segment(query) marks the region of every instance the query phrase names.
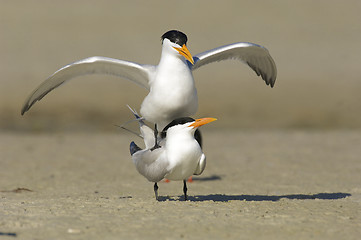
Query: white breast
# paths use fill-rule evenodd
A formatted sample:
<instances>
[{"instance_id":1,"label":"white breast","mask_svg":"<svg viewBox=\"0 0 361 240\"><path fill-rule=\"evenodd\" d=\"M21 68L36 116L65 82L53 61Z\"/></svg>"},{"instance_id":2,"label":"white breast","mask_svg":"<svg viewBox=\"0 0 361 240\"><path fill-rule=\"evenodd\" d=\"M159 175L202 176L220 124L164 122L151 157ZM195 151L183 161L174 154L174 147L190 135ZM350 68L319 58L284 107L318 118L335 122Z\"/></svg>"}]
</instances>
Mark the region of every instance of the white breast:
<instances>
[{"instance_id":1,"label":"white breast","mask_svg":"<svg viewBox=\"0 0 361 240\"><path fill-rule=\"evenodd\" d=\"M143 102L140 111L143 117L149 121L158 124L160 130L171 121L179 117L190 116L196 113L198 106L198 98L192 73L185 61L179 58L172 56L168 56L161 59L156 72L150 86L150 92Z\"/></svg>"},{"instance_id":2,"label":"white breast","mask_svg":"<svg viewBox=\"0 0 361 240\"><path fill-rule=\"evenodd\" d=\"M167 152L167 156L169 164L168 169L169 173L164 177L170 180L184 180L191 176L195 173L199 161L202 155L202 151L198 143L190 133L186 136L178 136L175 138L170 138L169 134L168 132L166 146Z\"/></svg>"}]
</instances>

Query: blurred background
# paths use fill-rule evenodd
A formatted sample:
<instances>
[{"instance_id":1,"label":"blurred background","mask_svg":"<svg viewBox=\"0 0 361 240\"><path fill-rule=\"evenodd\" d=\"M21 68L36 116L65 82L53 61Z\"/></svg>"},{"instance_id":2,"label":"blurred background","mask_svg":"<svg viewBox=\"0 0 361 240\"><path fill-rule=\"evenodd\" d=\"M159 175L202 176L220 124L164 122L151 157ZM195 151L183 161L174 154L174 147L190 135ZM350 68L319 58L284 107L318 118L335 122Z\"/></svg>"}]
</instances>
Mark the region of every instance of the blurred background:
<instances>
[{"instance_id":1,"label":"blurred background","mask_svg":"<svg viewBox=\"0 0 361 240\"><path fill-rule=\"evenodd\" d=\"M271 129L307 128L314 129L352 129L361 128L361 2L357 0L338 1L334 0L272 1L186 1L46 1L10 1L0 0L0 131L42 132L63 131L116 131L114 124L121 124L133 118L126 106L128 104L138 110L147 92L133 83L111 76L95 75L76 78L49 94L24 115L19 115L22 105L27 97L38 85L59 68L71 62L95 55L104 56L148 64L158 64L161 50L160 35L171 29L179 29L188 35L188 48L193 55L221 45L242 41L252 42L265 46L275 60L278 70L278 76L274 89L269 88L249 67L236 61L225 61L204 66L194 72L199 95L199 110L195 117L209 116L218 118L217 124L212 124L208 128Z\"/></svg>"}]
</instances>

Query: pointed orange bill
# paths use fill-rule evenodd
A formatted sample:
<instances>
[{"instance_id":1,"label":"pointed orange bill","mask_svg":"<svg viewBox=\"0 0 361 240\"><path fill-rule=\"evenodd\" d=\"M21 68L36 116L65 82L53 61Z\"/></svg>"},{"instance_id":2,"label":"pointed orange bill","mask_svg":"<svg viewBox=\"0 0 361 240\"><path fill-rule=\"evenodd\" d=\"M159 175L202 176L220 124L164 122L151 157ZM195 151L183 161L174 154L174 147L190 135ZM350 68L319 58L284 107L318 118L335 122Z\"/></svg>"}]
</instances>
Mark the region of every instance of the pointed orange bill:
<instances>
[{"instance_id":1,"label":"pointed orange bill","mask_svg":"<svg viewBox=\"0 0 361 240\"><path fill-rule=\"evenodd\" d=\"M199 118L201 119L196 119L195 122L188 126L195 128L199 127L206 124L214 121L218 119L215 118Z\"/></svg>"},{"instance_id":2,"label":"pointed orange bill","mask_svg":"<svg viewBox=\"0 0 361 240\"><path fill-rule=\"evenodd\" d=\"M172 47L175 49L190 62L191 62L193 66L194 62L194 61L192 56L185 44L180 48L176 47Z\"/></svg>"}]
</instances>

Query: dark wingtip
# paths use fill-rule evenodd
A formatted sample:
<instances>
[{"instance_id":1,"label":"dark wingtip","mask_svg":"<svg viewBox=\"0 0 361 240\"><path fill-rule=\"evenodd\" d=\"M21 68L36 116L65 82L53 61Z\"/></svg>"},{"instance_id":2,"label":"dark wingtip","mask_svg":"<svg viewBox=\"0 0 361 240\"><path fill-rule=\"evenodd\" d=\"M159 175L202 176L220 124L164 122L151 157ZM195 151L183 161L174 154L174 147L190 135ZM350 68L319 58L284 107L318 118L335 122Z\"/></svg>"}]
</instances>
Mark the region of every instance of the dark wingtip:
<instances>
[{"instance_id":1,"label":"dark wingtip","mask_svg":"<svg viewBox=\"0 0 361 240\"><path fill-rule=\"evenodd\" d=\"M130 144L130 152L131 156L135 153L141 150L143 150L135 144L133 140Z\"/></svg>"},{"instance_id":2,"label":"dark wingtip","mask_svg":"<svg viewBox=\"0 0 361 240\"><path fill-rule=\"evenodd\" d=\"M22 108L21 113L21 115L24 115L28 110L29 112L29 110L33 105L35 102L35 101L31 103L26 102Z\"/></svg>"},{"instance_id":3,"label":"dark wingtip","mask_svg":"<svg viewBox=\"0 0 361 240\"><path fill-rule=\"evenodd\" d=\"M21 111L21 115L23 116L28 110L30 108L26 105L24 106L23 107Z\"/></svg>"},{"instance_id":4,"label":"dark wingtip","mask_svg":"<svg viewBox=\"0 0 361 240\"><path fill-rule=\"evenodd\" d=\"M270 87L273 88L275 84L275 80L272 80L271 78L270 83Z\"/></svg>"}]
</instances>

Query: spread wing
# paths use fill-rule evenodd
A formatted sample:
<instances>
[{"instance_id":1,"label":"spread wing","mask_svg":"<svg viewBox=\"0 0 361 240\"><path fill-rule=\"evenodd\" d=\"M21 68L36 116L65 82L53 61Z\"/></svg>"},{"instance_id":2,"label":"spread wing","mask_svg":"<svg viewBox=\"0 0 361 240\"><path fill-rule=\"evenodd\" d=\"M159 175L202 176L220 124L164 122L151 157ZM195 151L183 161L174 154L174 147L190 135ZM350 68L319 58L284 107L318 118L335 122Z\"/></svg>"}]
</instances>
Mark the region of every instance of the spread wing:
<instances>
[{"instance_id":1,"label":"spread wing","mask_svg":"<svg viewBox=\"0 0 361 240\"><path fill-rule=\"evenodd\" d=\"M230 59L237 59L245 63L255 71L257 75L262 77L266 84L272 87L274 86L277 75L277 71L275 63L267 49L261 46L256 44L243 42L238 42L240 43L236 43L223 46L207 51L198 54L193 57L195 63L192 67L192 71L200 67L209 63Z\"/></svg>"},{"instance_id":2,"label":"spread wing","mask_svg":"<svg viewBox=\"0 0 361 240\"><path fill-rule=\"evenodd\" d=\"M21 111L22 115L30 109L35 102L40 100L51 91L61 85L66 81L78 76L90 74L106 74L118 76L129 80L149 90L149 81L150 75L154 72L155 66L147 65L141 65L136 63L115 59L95 56L81 60L65 66L58 70L46 80L37 88L32 92L25 102Z\"/></svg>"}]
</instances>

